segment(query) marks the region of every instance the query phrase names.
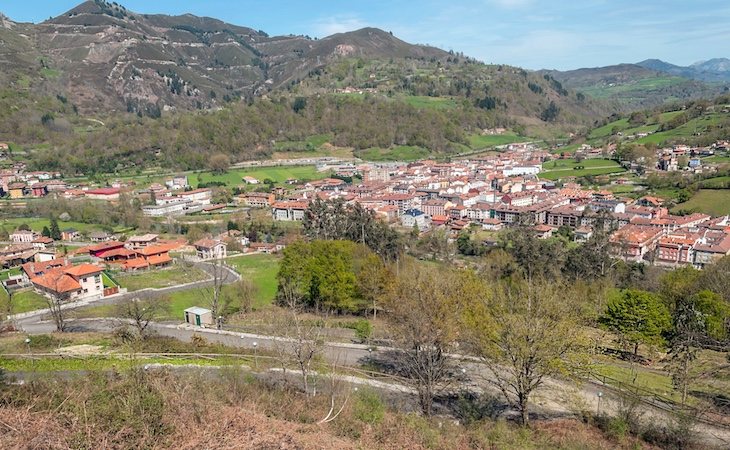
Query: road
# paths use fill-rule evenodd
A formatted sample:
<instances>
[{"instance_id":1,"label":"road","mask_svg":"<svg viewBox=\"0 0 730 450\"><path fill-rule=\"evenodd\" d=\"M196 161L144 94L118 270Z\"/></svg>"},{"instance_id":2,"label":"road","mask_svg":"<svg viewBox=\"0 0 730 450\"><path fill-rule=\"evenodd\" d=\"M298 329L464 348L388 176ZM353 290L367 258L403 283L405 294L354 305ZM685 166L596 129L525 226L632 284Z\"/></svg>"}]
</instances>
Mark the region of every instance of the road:
<instances>
[{"instance_id":1,"label":"road","mask_svg":"<svg viewBox=\"0 0 730 450\"><path fill-rule=\"evenodd\" d=\"M550 378L534 395L534 409L539 415L552 416L572 416L581 409L614 414L618 412L621 405L620 397L613 387L594 382L585 381L581 383L569 382ZM188 342L196 335L204 337L209 343L217 343L236 348L258 349L264 352L281 352L292 340L283 337L245 333L224 330L204 329L181 324L153 323L149 327L160 335ZM373 347L358 344L329 342L324 344L322 354L327 361L344 366L358 367L374 358L387 360L387 353L395 349L381 346ZM475 358L453 355L465 372L469 381L464 387L477 391L498 395L486 376L488 372ZM124 319L98 318L71 320L67 322L71 331L87 331L110 332L122 323ZM43 317L48 312L36 312L16 320L17 326L28 334L45 334L55 331L55 324L51 321L44 321ZM705 442L730 448L730 429L708 423L699 423L696 428ZM664 424L668 421L667 411L672 406L644 400L642 406L645 417L651 417L654 423ZM113 303L139 295L139 291L94 303L99 304ZM223 281L227 283L235 282L239 277L231 268ZM159 295L180 290L178 286L154 291ZM210 274L213 269L210 264L198 263L200 268ZM195 283L200 286L210 284L209 280Z\"/></svg>"}]
</instances>

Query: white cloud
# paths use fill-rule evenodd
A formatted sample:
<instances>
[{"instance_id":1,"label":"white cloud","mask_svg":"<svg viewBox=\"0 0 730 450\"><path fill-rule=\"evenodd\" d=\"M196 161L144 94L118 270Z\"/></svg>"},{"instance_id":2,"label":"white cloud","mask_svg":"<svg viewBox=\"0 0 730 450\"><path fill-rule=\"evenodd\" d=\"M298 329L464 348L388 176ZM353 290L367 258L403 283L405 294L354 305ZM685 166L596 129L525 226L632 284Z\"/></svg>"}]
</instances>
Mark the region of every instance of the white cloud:
<instances>
[{"instance_id":1,"label":"white cloud","mask_svg":"<svg viewBox=\"0 0 730 450\"><path fill-rule=\"evenodd\" d=\"M350 16L334 16L317 20L313 25L313 29L316 36L321 37L325 37L333 34L351 31L363 28L369 26L369 24L358 17Z\"/></svg>"}]
</instances>

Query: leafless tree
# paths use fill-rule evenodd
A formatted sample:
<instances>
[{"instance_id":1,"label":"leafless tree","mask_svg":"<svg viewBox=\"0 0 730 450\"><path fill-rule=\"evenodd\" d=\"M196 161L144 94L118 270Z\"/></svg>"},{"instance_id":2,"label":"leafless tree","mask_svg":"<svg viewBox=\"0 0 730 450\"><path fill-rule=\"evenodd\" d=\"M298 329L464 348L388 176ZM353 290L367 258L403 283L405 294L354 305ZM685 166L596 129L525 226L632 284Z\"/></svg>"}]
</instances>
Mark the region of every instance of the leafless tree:
<instances>
[{"instance_id":1,"label":"leafless tree","mask_svg":"<svg viewBox=\"0 0 730 450\"><path fill-rule=\"evenodd\" d=\"M281 317L277 327L280 334L285 338L280 345L279 351L286 361L293 361L301 371L303 392L310 394L310 380L313 363L322 352L324 344L323 338L327 323L326 315L321 320L315 321L307 320L304 316L304 307L299 297L298 290L293 283L285 280L280 287L280 293L285 310Z\"/></svg>"},{"instance_id":2,"label":"leafless tree","mask_svg":"<svg viewBox=\"0 0 730 450\"><path fill-rule=\"evenodd\" d=\"M407 379L411 381L419 396L419 403L424 414L428 415L432 413L433 399L437 393L447 387L453 370L453 364L447 353L455 343L458 335L458 320L462 290L469 287L469 281L463 278L461 273L408 262L400 270L398 276L387 293L385 306L393 340L399 349L397 364Z\"/></svg>"},{"instance_id":3,"label":"leafless tree","mask_svg":"<svg viewBox=\"0 0 730 450\"><path fill-rule=\"evenodd\" d=\"M205 263L208 266L206 271L211 277L209 283L203 290L208 305L212 312L214 319L218 320L218 317L223 316L230 305L232 300L230 296L223 295L223 288L228 280L229 270L221 257L212 261Z\"/></svg>"},{"instance_id":4,"label":"leafless tree","mask_svg":"<svg viewBox=\"0 0 730 450\"><path fill-rule=\"evenodd\" d=\"M43 296L50 313L55 324L57 332L64 332L66 329L66 317L63 305L70 300L70 293L66 292L60 292L63 276L58 276L52 281L53 289L45 295Z\"/></svg>"},{"instance_id":5,"label":"leafless tree","mask_svg":"<svg viewBox=\"0 0 730 450\"><path fill-rule=\"evenodd\" d=\"M124 301L117 305L117 316L129 320L130 320L137 331L139 338L144 339L148 336L148 328L151 322L161 313L167 310L169 305L169 301L166 297L159 298L155 298L151 296L145 296L143 297L135 297Z\"/></svg>"}]
</instances>

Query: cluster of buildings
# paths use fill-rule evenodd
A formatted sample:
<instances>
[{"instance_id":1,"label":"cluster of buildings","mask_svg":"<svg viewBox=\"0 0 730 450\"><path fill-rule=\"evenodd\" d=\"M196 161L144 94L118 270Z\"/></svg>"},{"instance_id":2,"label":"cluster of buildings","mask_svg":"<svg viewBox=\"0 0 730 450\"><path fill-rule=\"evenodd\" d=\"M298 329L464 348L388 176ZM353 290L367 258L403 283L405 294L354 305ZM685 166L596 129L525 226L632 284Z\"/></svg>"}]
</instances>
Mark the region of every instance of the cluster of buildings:
<instances>
[{"instance_id":1,"label":"cluster of buildings","mask_svg":"<svg viewBox=\"0 0 730 450\"><path fill-rule=\"evenodd\" d=\"M529 224L540 238L548 238L561 227L571 227L577 241L589 239L597 222L615 231L611 237L615 255L627 260L670 265L690 264L699 267L730 253L730 220L726 217L716 218L703 214L680 216L671 215L660 198L646 197L640 199L618 198L609 190L590 190L569 182L558 188L553 182L540 179L541 165L550 155L525 144L518 144L497 155L469 160L446 163L423 161L407 164L362 165L357 168L363 174L363 185L350 185L339 179L326 179L306 184L282 199L272 194L244 193L243 200L248 206L270 208L274 221L303 221L307 207L315 199L341 199L349 203L358 203L394 226L421 231L442 227L456 234L467 227L475 226L494 231L516 223Z\"/></svg>"}]
</instances>

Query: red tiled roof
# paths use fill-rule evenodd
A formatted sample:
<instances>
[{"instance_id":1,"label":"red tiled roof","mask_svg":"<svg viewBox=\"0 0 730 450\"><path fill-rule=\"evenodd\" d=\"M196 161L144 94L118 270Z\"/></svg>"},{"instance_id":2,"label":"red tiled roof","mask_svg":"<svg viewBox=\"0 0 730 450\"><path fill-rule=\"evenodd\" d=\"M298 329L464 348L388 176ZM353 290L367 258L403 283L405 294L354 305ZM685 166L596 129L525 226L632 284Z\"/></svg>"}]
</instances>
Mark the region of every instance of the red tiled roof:
<instances>
[{"instance_id":1,"label":"red tiled roof","mask_svg":"<svg viewBox=\"0 0 730 450\"><path fill-rule=\"evenodd\" d=\"M145 268L149 266L148 262L145 259L141 258L136 258L128 260L124 263L122 267L125 269L134 269Z\"/></svg>"},{"instance_id":2,"label":"red tiled roof","mask_svg":"<svg viewBox=\"0 0 730 450\"><path fill-rule=\"evenodd\" d=\"M81 277L90 275L102 272L103 270L102 268L96 265L90 264L82 264L78 266L75 266L64 269L65 273L74 277Z\"/></svg>"},{"instance_id":3,"label":"red tiled roof","mask_svg":"<svg viewBox=\"0 0 730 450\"><path fill-rule=\"evenodd\" d=\"M32 278L31 281L34 285L40 286L48 290L58 293L64 293L77 291L81 289L80 284L72 277L63 272L61 269L52 269L52 270L40 276Z\"/></svg>"},{"instance_id":4,"label":"red tiled roof","mask_svg":"<svg viewBox=\"0 0 730 450\"><path fill-rule=\"evenodd\" d=\"M163 244L152 245L141 249L135 250L138 254L146 257L149 256L162 254L179 248L179 244L175 243L167 243Z\"/></svg>"},{"instance_id":5,"label":"red tiled roof","mask_svg":"<svg viewBox=\"0 0 730 450\"><path fill-rule=\"evenodd\" d=\"M100 188L98 189L93 189L85 191L86 194L97 195L114 195L119 194L121 190L118 188Z\"/></svg>"},{"instance_id":6,"label":"red tiled roof","mask_svg":"<svg viewBox=\"0 0 730 450\"><path fill-rule=\"evenodd\" d=\"M172 259L168 253L163 254L151 256L147 258L147 262L152 266L160 265L172 262Z\"/></svg>"}]
</instances>

